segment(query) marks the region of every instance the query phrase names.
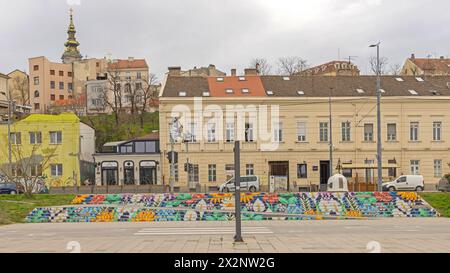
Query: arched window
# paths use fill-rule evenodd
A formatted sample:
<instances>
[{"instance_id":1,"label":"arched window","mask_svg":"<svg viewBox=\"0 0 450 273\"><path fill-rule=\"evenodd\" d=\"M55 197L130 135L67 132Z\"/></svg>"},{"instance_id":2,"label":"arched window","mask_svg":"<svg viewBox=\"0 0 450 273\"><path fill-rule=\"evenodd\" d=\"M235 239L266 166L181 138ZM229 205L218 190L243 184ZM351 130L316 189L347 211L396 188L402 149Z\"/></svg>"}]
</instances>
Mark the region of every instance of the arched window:
<instances>
[{"instance_id":1,"label":"arched window","mask_svg":"<svg viewBox=\"0 0 450 273\"><path fill-rule=\"evenodd\" d=\"M34 93L34 97L36 98L40 97L38 96L40 95L38 90L37 89Z\"/></svg>"}]
</instances>

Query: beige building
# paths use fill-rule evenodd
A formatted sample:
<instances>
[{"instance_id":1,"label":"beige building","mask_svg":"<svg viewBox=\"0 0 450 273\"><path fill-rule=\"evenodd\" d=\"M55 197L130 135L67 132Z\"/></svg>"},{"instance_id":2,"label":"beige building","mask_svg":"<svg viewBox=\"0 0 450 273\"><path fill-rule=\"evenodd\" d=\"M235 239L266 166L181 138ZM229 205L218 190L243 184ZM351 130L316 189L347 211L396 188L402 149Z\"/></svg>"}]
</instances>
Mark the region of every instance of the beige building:
<instances>
[{"instance_id":1,"label":"beige building","mask_svg":"<svg viewBox=\"0 0 450 273\"><path fill-rule=\"evenodd\" d=\"M10 78L8 82L9 88L9 92L10 90L12 100L21 105L28 105L30 104L29 93L29 79L28 74L20 70L17 69L8 74Z\"/></svg>"},{"instance_id":2,"label":"beige building","mask_svg":"<svg viewBox=\"0 0 450 273\"><path fill-rule=\"evenodd\" d=\"M269 76L248 75L227 77L184 77L169 73L163 85L160 97L160 137L162 160L163 183L169 184L170 165L165 156L170 149L169 125L175 116L180 116L179 125L183 125L182 134L176 136L174 150L179 153L175 173L176 185L193 187L197 184L212 186L220 185L233 174L233 141L241 140L241 174L257 175L266 188L272 175L279 189L296 189L311 185L324 186L330 174L330 163L335 173L340 169L350 180L370 184L376 183L376 132L376 78L372 76L341 77ZM426 188L433 188L443 174L450 172L450 110L448 106L450 101L449 77L425 78L382 76L382 97L383 181L404 174L422 174L425 178ZM187 160L193 165L192 173L185 172L183 167ZM332 127L329 122L329 95L331 91ZM333 141L333 156L331 164L329 155L330 137Z\"/></svg>"},{"instance_id":3,"label":"beige building","mask_svg":"<svg viewBox=\"0 0 450 273\"><path fill-rule=\"evenodd\" d=\"M446 76L450 75L450 59L442 56L439 58L416 58L414 53L411 57L406 60L404 65L401 71L401 75L408 76Z\"/></svg>"}]
</instances>

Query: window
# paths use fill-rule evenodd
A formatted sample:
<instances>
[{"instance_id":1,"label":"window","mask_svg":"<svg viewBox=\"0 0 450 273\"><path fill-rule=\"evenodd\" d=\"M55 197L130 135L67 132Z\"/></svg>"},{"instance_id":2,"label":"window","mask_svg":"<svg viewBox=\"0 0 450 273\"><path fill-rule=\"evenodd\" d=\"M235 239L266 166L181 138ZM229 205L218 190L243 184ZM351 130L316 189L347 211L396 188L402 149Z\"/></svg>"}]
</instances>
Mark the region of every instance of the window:
<instances>
[{"instance_id":1,"label":"window","mask_svg":"<svg viewBox=\"0 0 450 273\"><path fill-rule=\"evenodd\" d=\"M34 85L39 85L39 77L35 77L33 78L34 82Z\"/></svg>"},{"instance_id":2,"label":"window","mask_svg":"<svg viewBox=\"0 0 450 273\"><path fill-rule=\"evenodd\" d=\"M359 94L363 94L364 92L364 90L362 89L356 89L356 90Z\"/></svg>"},{"instance_id":3,"label":"window","mask_svg":"<svg viewBox=\"0 0 450 273\"><path fill-rule=\"evenodd\" d=\"M135 83L135 89L137 90L141 90L142 88L142 83L138 82L139 83Z\"/></svg>"},{"instance_id":4,"label":"window","mask_svg":"<svg viewBox=\"0 0 450 273\"><path fill-rule=\"evenodd\" d=\"M283 126L281 122L278 122L274 124L273 132L274 142L281 142L283 141L283 137L282 126Z\"/></svg>"},{"instance_id":5,"label":"window","mask_svg":"<svg viewBox=\"0 0 450 273\"><path fill-rule=\"evenodd\" d=\"M50 87L51 89L55 89L55 81L51 81L50 83Z\"/></svg>"},{"instance_id":6,"label":"window","mask_svg":"<svg viewBox=\"0 0 450 273\"><path fill-rule=\"evenodd\" d=\"M442 122L433 122L433 141L441 141L441 134L442 126Z\"/></svg>"},{"instance_id":7,"label":"window","mask_svg":"<svg viewBox=\"0 0 450 273\"><path fill-rule=\"evenodd\" d=\"M40 104L39 103L35 103L34 105L34 109L37 110L41 109L40 108Z\"/></svg>"},{"instance_id":8,"label":"window","mask_svg":"<svg viewBox=\"0 0 450 273\"><path fill-rule=\"evenodd\" d=\"M181 91L177 94L179 95L177 96L184 97L187 95L185 91Z\"/></svg>"},{"instance_id":9,"label":"window","mask_svg":"<svg viewBox=\"0 0 450 273\"><path fill-rule=\"evenodd\" d=\"M233 89L227 89L224 91L228 94L232 94L234 92Z\"/></svg>"},{"instance_id":10,"label":"window","mask_svg":"<svg viewBox=\"0 0 450 273\"><path fill-rule=\"evenodd\" d=\"M300 178L307 178L307 164L297 164L297 177Z\"/></svg>"},{"instance_id":11,"label":"window","mask_svg":"<svg viewBox=\"0 0 450 273\"><path fill-rule=\"evenodd\" d=\"M246 78L242 76L241 75L238 79L240 80L238 81L246 81Z\"/></svg>"},{"instance_id":12,"label":"window","mask_svg":"<svg viewBox=\"0 0 450 273\"><path fill-rule=\"evenodd\" d=\"M301 142L305 142L306 140L306 122L297 122L297 141Z\"/></svg>"},{"instance_id":13,"label":"window","mask_svg":"<svg viewBox=\"0 0 450 273\"><path fill-rule=\"evenodd\" d=\"M30 142L30 144L42 144L42 136L41 132L29 132Z\"/></svg>"},{"instance_id":14,"label":"window","mask_svg":"<svg viewBox=\"0 0 450 273\"><path fill-rule=\"evenodd\" d=\"M59 95L59 100L64 100L64 95Z\"/></svg>"},{"instance_id":15,"label":"window","mask_svg":"<svg viewBox=\"0 0 450 273\"><path fill-rule=\"evenodd\" d=\"M247 176L254 175L254 164L246 164L246 174Z\"/></svg>"},{"instance_id":16,"label":"window","mask_svg":"<svg viewBox=\"0 0 450 273\"><path fill-rule=\"evenodd\" d=\"M52 94L50 96L51 101L55 101L55 96L56 95Z\"/></svg>"},{"instance_id":17,"label":"window","mask_svg":"<svg viewBox=\"0 0 450 273\"><path fill-rule=\"evenodd\" d=\"M216 177L216 165L214 164L209 164L208 167L208 181L211 182L215 182L217 180Z\"/></svg>"},{"instance_id":18,"label":"window","mask_svg":"<svg viewBox=\"0 0 450 273\"><path fill-rule=\"evenodd\" d=\"M50 70L50 75L55 75L55 70Z\"/></svg>"},{"instance_id":19,"label":"window","mask_svg":"<svg viewBox=\"0 0 450 273\"><path fill-rule=\"evenodd\" d=\"M50 144L61 144L62 142L62 132L60 131L52 131L54 132L50 132Z\"/></svg>"},{"instance_id":20,"label":"window","mask_svg":"<svg viewBox=\"0 0 450 273\"><path fill-rule=\"evenodd\" d=\"M418 95L417 91L413 90L409 90L409 93L412 95Z\"/></svg>"},{"instance_id":21,"label":"window","mask_svg":"<svg viewBox=\"0 0 450 273\"><path fill-rule=\"evenodd\" d=\"M297 95L301 96L305 95L304 91L297 91Z\"/></svg>"},{"instance_id":22,"label":"window","mask_svg":"<svg viewBox=\"0 0 450 273\"><path fill-rule=\"evenodd\" d=\"M224 78L220 77L219 76L216 80L218 81L216 82L223 82L224 80Z\"/></svg>"},{"instance_id":23,"label":"window","mask_svg":"<svg viewBox=\"0 0 450 273\"><path fill-rule=\"evenodd\" d=\"M37 177L42 176L42 166L39 164L34 164L30 165L30 173L32 177Z\"/></svg>"},{"instance_id":24,"label":"window","mask_svg":"<svg viewBox=\"0 0 450 273\"><path fill-rule=\"evenodd\" d=\"M216 134L215 123L208 123L207 126L207 141L210 142L215 142L216 140Z\"/></svg>"},{"instance_id":25,"label":"window","mask_svg":"<svg viewBox=\"0 0 450 273\"><path fill-rule=\"evenodd\" d=\"M211 96L210 95L210 92L208 91L204 91L202 94L202 96L207 97Z\"/></svg>"},{"instance_id":26,"label":"window","mask_svg":"<svg viewBox=\"0 0 450 273\"><path fill-rule=\"evenodd\" d=\"M419 137L419 122L411 122L410 125L410 141L418 141Z\"/></svg>"},{"instance_id":27,"label":"window","mask_svg":"<svg viewBox=\"0 0 450 273\"><path fill-rule=\"evenodd\" d=\"M51 164L51 176L62 176L63 172L63 165L61 164Z\"/></svg>"},{"instance_id":28,"label":"window","mask_svg":"<svg viewBox=\"0 0 450 273\"><path fill-rule=\"evenodd\" d=\"M37 98L40 96L39 92L37 89L34 93L34 97Z\"/></svg>"},{"instance_id":29,"label":"window","mask_svg":"<svg viewBox=\"0 0 450 273\"><path fill-rule=\"evenodd\" d=\"M319 138L320 142L324 142L328 141L328 122L320 122L319 125Z\"/></svg>"},{"instance_id":30,"label":"window","mask_svg":"<svg viewBox=\"0 0 450 273\"><path fill-rule=\"evenodd\" d=\"M225 167L226 180L229 180L230 178L234 177L234 164L226 164Z\"/></svg>"},{"instance_id":31,"label":"window","mask_svg":"<svg viewBox=\"0 0 450 273\"><path fill-rule=\"evenodd\" d=\"M396 124L392 123L391 124L387 124L387 140L390 141L395 141L397 140L396 133Z\"/></svg>"},{"instance_id":32,"label":"window","mask_svg":"<svg viewBox=\"0 0 450 273\"><path fill-rule=\"evenodd\" d=\"M63 71L59 71L59 76L64 76L64 72Z\"/></svg>"},{"instance_id":33,"label":"window","mask_svg":"<svg viewBox=\"0 0 450 273\"><path fill-rule=\"evenodd\" d=\"M245 93L249 93L249 89L245 88L244 88L240 90L242 91L240 92Z\"/></svg>"},{"instance_id":34,"label":"window","mask_svg":"<svg viewBox=\"0 0 450 273\"><path fill-rule=\"evenodd\" d=\"M268 90L267 92L266 90L266 94L269 96L273 96L274 95L273 91Z\"/></svg>"},{"instance_id":35,"label":"window","mask_svg":"<svg viewBox=\"0 0 450 273\"><path fill-rule=\"evenodd\" d=\"M198 183L199 181L199 165L197 164L190 164L192 165L191 178L190 182Z\"/></svg>"},{"instance_id":36,"label":"window","mask_svg":"<svg viewBox=\"0 0 450 273\"><path fill-rule=\"evenodd\" d=\"M21 133L19 132L13 132L11 133L10 134L10 140L11 144L16 145L20 145L21 143Z\"/></svg>"},{"instance_id":37,"label":"window","mask_svg":"<svg viewBox=\"0 0 450 273\"><path fill-rule=\"evenodd\" d=\"M190 128L189 133L189 137L188 141L191 142L195 142L197 141L196 136L196 124L194 123L190 123L189 128Z\"/></svg>"},{"instance_id":38,"label":"window","mask_svg":"<svg viewBox=\"0 0 450 273\"><path fill-rule=\"evenodd\" d=\"M289 81L290 79L291 78L286 76L284 77L283 78L284 81Z\"/></svg>"},{"instance_id":39,"label":"window","mask_svg":"<svg viewBox=\"0 0 450 273\"><path fill-rule=\"evenodd\" d=\"M64 82L59 82L59 88L60 90L64 90Z\"/></svg>"},{"instance_id":40,"label":"window","mask_svg":"<svg viewBox=\"0 0 450 273\"><path fill-rule=\"evenodd\" d=\"M344 122L340 125L342 125L342 141L350 141L351 137L350 132L351 134L350 123L350 122L346 121L348 122Z\"/></svg>"},{"instance_id":41,"label":"window","mask_svg":"<svg viewBox=\"0 0 450 273\"><path fill-rule=\"evenodd\" d=\"M254 140L254 132L253 123L245 123L245 141L248 142L253 142Z\"/></svg>"},{"instance_id":42,"label":"window","mask_svg":"<svg viewBox=\"0 0 450 273\"><path fill-rule=\"evenodd\" d=\"M68 89L69 91L73 91L73 83L68 83Z\"/></svg>"},{"instance_id":43,"label":"window","mask_svg":"<svg viewBox=\"0 0 450 273\"><path fill-rule=\"evenodd\" d=\"M67 75L68 73L68 77L72 77L72 72L68 72Z\"/></svg>"},{"instance_id":44,"label":"window","mask_svg":"<svg viewBox=\"0 0 450 273\"><path fill-rule=\"evenodd\" d=\"M124 92L125 90L125 93L131 93L131 84L130 83L126 83L124 87L125 88Z\"/></svg>"},{"instance_id":45,"label":"window","mask_svg":"<svg viewBox=\"0 0 450 273\"><path fill-rule=\"evenodd\" d=\"M373 124L364 124L364 141L369 142L373 141Z\"/></svg>"},{"instance_id":46,"label":"window","mask_svg":"<svg viewBox=\"0 0 450 273\"><path fill-rule=\"evenodd\" d=\"M234 123L227 123L226 126L226 142L233 142L235 137L234 127Z\"/></svg>"},{"instance_id":47,"label":"window","mask_svg":"<svg viewBox=\"0 0 450 273\"><path fill-rule=\"evenodd\" d=\"M137 79L141 79L142 77L142 76L141 72L137 72L136 77Z\"/></svg>"},{"instance_id":48,"label":"window","mask_svg":"<svg viewBox=\"0 0 450 273\"><path fill-rule=\"evenodd\" d=\"M39 65L34 65L33 68L34 72L35 71L39 70Z\"/></svg>"},{"instance_id":49,"label":"window","mask_svg":"<svg viewBox=\"0 0 450 273\"><path fill-rule=\"evenodd\" d=\"M442 160L434 160L434 177L440 178L441 176L442 178Z\"/></svg>"},{"instance_id":50,"label":"window","mask_svg":"<svg viewBox=\"0 0 450 273\"><path fill-rule=\"evenodd\" d=\"M419 160L411 160L410 162L410 166L411 174L413 175L417 175L421 174L419 172Z\"/></svg>"},{"instance_id":51,"label":"window","mask_svg":"<svg viewBox=\"0 0 450 273\"><path fill-rule=\"evenodd\" d=\"M133 153L133 144L131 143L130 143L120 146L120 153L126 154L127 153Z\"/></svg>"},{"instance_id":52,"label":"window","mask_svg":"<svg viewBox=\"0 0 450 273\"><path fill-rule=\"evenodd\" d=\"M402 78L398 77L395 79L399 82L403 82L404 80Z\"/></svg>"}]
</instances>

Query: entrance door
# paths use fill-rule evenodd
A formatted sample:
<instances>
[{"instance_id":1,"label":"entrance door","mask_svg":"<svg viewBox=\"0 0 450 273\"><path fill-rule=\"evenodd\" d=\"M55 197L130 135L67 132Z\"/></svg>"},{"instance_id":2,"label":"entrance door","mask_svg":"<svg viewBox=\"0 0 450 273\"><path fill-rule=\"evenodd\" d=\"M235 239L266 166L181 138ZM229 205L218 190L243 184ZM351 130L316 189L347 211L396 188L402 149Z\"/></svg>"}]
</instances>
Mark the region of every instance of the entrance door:
<instances>
[{"instance_id":1,"label":"entrance door","mask_svg":"<svg viewBox=\"0 0 450 273\"><path fill-rule=\"evenodd\" d=\"M118 170L116 169L102 169L102 184L105 185L118 185Z\"/></svg>"},{"instance_id":2,"label":"entrance door","mask_svg":"<svg viewBox=\"0 0 450 273\"><path fill-rule=\"evenodd\" d=\"M289 179L289 161L278 161L274 162L269 162L269 182L271 176L274 176L275 180L275 189L278 190L284 191L284 190L288 191L290 190Z\"/></svg>"},{"instance_id":3,"label":"entrance door","mask_svg":"<svg viewBox=\"0 0 450 273\"><path fill-rule=\"evenodd\" d=\"M140 184L143 185L148 185L148 184L152 185L156 184L156 168L154 167L141 167L140 170Z\"/></svg>"},{"instance_id":4,"label":"entrance door","mask_svg":"<svg viewBox=\"0 0 450 273\"><path fill-rule=\"evenodd\" d=\"M320 191L326 191L327 189L328 180L330 176L330 161L320 161Z\"/></svg>"}]
</instances>

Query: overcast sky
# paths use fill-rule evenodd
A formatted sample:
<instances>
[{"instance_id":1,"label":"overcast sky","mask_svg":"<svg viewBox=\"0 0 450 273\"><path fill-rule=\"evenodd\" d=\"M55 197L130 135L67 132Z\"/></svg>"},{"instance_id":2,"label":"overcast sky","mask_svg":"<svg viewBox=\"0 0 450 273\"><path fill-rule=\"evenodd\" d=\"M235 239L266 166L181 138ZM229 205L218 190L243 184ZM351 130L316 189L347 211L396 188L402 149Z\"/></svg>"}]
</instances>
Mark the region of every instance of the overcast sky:
<instances>
[{"instance_id":1,"label":"overcast sky","mask_svg":"<svg viewBox=\"0 0 450 273\"><path fill-rule=\"evenodd\" d=\"M103 57L110 52L114 58L126 58L130 56L147 59L151 71L161 79L168 66L180 65L183 69L214 64L220 69L228 73L231 68L237 68L240 74L253 57L264 57L275 64L280 56L299 56L308 60L310 66L337 59L339 48L341 59L356 56L355 60L364 74L369 71L368 60L375 50L368 48L369 44L382 41L382 55L388 58L390 64L402 64L411 53L425 57L429 55L450 57L450 1L446 0L313 0L73 0L0 0L0 72L8 73L14 69L28 70L27 58L44 55L53 61L60 61L67 35L69 3L73 5L75 12L75 22L81 53L90 57Z\"/></svg>"}]
</instances>

